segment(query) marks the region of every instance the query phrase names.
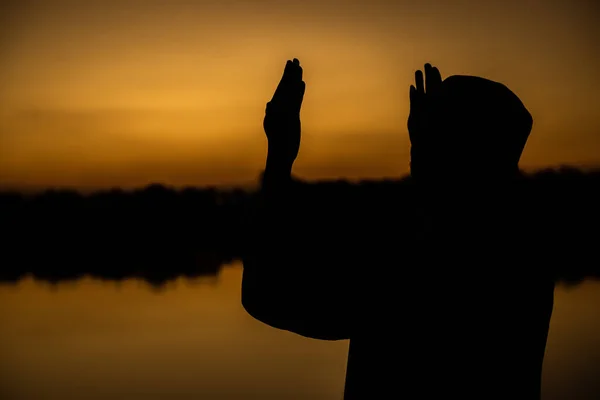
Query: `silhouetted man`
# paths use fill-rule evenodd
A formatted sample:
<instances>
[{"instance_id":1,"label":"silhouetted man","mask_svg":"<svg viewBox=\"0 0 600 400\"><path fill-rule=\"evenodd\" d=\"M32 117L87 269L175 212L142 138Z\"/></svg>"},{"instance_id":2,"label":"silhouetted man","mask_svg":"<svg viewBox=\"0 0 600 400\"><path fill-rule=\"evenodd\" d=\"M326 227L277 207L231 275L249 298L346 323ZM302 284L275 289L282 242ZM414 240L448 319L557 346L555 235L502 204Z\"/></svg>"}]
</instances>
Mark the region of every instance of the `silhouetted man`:
<instances>
[{"instance_id":1,"label":"silhouetted man","mask_svg":"<svg viewBox=\"0 0 600 400\"><path fill-rule=\"evenodd\" d=\"M383 191L369 199L347 187L315 199L310 187L292 178L291 171L300 143L300 109L305 88L298 60L289 61L273 98L268 104L264 124L269 146L261 196L254 219L254 239L244 259L242 302L247 311L262 322L310 337L324 339L351 339L344 399L411 398L540 398L541 370L553 300L554 283L551 274L539 274L535 241L530 240L522 227L531 223L518 189L518 162L532 126L532 118L519 99L506 86L481 78L455 75L443 80L437 69L425 64L425 76L418 70L410 94L411 108L408 124L411 143L412 194ZM362 220L355 219L351 211L360 207L371 210Z\"/></svg>"}]
</instances>

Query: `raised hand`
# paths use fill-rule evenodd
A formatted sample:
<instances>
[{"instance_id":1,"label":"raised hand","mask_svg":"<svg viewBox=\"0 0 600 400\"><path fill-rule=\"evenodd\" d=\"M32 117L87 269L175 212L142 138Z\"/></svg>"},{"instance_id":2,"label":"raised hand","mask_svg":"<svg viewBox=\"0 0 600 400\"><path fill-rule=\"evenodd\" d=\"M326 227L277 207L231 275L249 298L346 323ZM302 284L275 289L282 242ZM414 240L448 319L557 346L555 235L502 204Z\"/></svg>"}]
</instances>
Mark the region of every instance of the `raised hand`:
<instances>
[{"instance_id":1,"label":"raised hand","mask_svg":"<svg viewBox=\"0 0 600 400\"><path fill-rule=\"evenodd\" d=\"M441 129L441 103L439 98L442 84L442 78L439 70L428 63L424 65L425 77L421 70L415 71L415 85L411 85L409 93L410 101L410 112L408 120L409 137L411 142L411 172L413 176L420 176L426 169L433 168L436 161L441 155L442 149L440 137L443 133Z\"/></svg>"},{"instance_id":2,"label":"raised hand","mask_svg":"<svg viewBox=\"0 0 600 400\"><path fill-rule=\"evenodd\" d=\"M305 90L305 83L302 79L302 69L298 60L294 58L293 62L288 59L281 79L271 101L267 103L266 112L263 125L268 141L267 172L281 172L287 174L291 173L291 169L299 150L301 133L300 112Z\"/></svg>"},{"instance_id":3,"label":"raised hand","mask_svg":"<svg viewBox=\"0 0 600 400\"><path fill-rule=\"evenodd\" d=\"M432 132L433 124L432 118L435 117L435 113L437 105L435 100L441 89L442 82L442 78L438 69L430 64L425 64L425 81L423 72L420 70L415 71L415 85L411 85L409 94L410 100L410 112L408 120L408 126L411 143L415 146L431 140L435 132Z\"/></svg>"}]
</instances>

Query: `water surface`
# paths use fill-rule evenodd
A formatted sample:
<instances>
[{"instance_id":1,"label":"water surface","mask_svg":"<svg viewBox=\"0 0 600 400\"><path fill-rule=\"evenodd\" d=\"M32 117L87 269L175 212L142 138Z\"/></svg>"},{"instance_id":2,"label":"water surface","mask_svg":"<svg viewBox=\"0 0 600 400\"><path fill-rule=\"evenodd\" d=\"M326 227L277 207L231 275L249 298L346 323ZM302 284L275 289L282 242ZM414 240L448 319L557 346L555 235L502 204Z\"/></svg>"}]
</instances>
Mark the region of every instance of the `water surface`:
<instances>
[{"instance_id":1,"label":"water surface","mask_svg":"<svg viewBox=\"0 0 600 400\"><path fill-rule=\"evenodd\" d=\"M0 397L4 399L128 399L295 399L338 400L342 398L348 341L328 342L308 339L263 325L246 314L240 303L241 266L237 264L223 269L217 279L178 280L159 291L139 281L116 283L87 279L55 286L30 280L21 281L18 285L0 285ZM599 394L598 373L600 369L600 282L586 282L574 288L558 287L545 362L543 392L544 399L592 399L592 393Z\"/></svg>"}]
</instances>

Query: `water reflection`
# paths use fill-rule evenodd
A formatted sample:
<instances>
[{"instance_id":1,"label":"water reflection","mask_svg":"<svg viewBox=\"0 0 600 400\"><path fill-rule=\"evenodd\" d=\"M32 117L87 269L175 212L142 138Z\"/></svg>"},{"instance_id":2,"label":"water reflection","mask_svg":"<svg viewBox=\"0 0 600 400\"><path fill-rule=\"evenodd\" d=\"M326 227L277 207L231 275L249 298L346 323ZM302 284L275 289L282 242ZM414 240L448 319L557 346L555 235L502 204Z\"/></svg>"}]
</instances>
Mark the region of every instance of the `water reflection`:
<instances>
[{"instance_id":1,"label":"water reflection","mask_svg":"<svg viewBox=\"0 0 600 400\"><path fill-rule=\"evenodd\" d=\"M308 339L263 325L252 318L242 309L240 301L241 266L236 263L224 268L216 279L177 279L158 292L150 290L151 286L141 281L127 280L118 284L89 279L59 284L54 291L49 284L26 279L15 285L0 285L0 341L1 345L0 392L5 399L53 399L62 398L111 399L339 399L343 391L347 349L347 341L327 342ZM593 389L600 393L595 374L600 366L600 315L596 312L600 299L600 282L586 282L571 289L561 286L557 289L556 304L551 326L544 373L544 399L588 398Z\"/></svg>"}]
</instances>

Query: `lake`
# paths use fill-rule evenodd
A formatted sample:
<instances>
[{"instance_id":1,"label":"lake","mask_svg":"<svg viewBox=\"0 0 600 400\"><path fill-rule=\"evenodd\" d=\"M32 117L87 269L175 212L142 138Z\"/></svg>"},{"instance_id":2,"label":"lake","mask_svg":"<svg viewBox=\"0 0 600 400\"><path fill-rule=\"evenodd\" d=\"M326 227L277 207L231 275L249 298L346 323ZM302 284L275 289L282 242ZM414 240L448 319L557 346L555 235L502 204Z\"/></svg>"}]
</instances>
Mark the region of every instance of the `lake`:
<instances>
[{"instance_id":1,"label":"lake","mask_svg":"<svg viewBox=\"0 0 600 400\"><path fill-rule=\"evenodd\" d=\"M55 285L26 279L15 285L0 285L0 399L128 399L292 399L341 400L343 393L348 341L328 342L309 339L264 325L248 315L240 303L241 265L236 263L222 269L218 277L192 280L179 279L158 290L141 281L109 282L87 279ZM585 282L573 288L558 286L544 366L543 399L587 399L600 392L600 282Z\"/></svg>"}]
</instances>

